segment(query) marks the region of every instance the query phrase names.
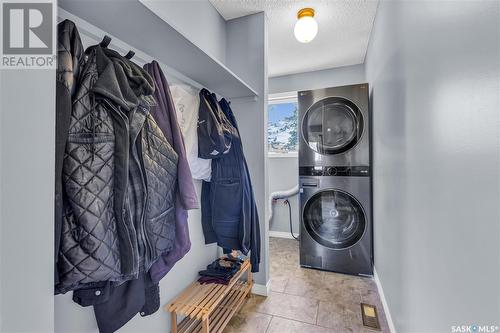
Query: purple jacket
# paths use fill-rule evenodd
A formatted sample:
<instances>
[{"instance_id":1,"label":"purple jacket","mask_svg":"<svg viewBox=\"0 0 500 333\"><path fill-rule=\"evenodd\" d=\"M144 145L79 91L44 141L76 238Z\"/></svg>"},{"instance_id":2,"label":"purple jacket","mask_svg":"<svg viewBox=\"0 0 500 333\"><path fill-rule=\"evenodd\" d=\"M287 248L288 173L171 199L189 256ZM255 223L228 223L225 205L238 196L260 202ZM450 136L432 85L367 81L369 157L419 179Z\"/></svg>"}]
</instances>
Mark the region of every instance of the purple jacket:
<instances>
[{"instance_id":1,"label":"purple jacket","mask_svg":"<svg viewBox=\"0 0 500 333\"><path fill-rule=\"evenodd\" d=\"M156 88L154 94L157 106L151 108L151 113L163 133L178 155L178 184L175 207L176 213L176 237L172 250L162 256L158 261L154 263L150 270L151 279L155 282L160 281L183 256L189 251L191 246L187 221L188 217L187 210L200 208L190 169L186 156L185 146L181 131L177 119L176 112L170 91L168 83L158 63L155 61L143 67L154 79Z\"/></svg>"}]
</instances>

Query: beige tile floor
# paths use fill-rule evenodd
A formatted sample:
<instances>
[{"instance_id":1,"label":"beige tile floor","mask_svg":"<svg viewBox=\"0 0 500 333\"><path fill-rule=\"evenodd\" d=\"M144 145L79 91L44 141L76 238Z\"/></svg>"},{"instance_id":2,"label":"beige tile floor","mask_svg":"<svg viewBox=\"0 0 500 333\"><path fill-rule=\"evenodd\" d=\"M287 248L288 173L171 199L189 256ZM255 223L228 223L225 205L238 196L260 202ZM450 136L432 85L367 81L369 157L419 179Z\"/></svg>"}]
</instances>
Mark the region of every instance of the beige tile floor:
<instances>
[{"instance_id":1,"label":"beige tile floor","mask_svg":"<svg viewBox=\"0 0 500 333\"><path fill-rule=\"evenodd\" d=\"M311 333L375 332L362 326L360 302L376 305L378 311L382 332L390 332L386 320L376 286L372 279L357 277L334 273L302 268L299 265L299 255L298 242L294 240L278 238L270 238L270 252L271 294L266 297L252 295L228 324L224 332L231 333Z\"/></svg>"}]
</instances>

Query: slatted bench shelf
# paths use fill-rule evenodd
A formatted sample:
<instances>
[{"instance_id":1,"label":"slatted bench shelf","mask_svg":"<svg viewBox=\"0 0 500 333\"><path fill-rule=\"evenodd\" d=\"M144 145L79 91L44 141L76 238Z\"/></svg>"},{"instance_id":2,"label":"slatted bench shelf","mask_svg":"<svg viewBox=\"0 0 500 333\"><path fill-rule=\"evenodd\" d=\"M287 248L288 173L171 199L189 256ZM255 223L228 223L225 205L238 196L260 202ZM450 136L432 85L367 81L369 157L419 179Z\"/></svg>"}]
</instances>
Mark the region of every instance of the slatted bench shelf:
<instances>
[{"instance_id":1,"label":"slatted bench shelf","mask_svg":"<svg viewBox=\"0 0 500 333\"><path fill-rule=\"evenodd\" d=\"M225 327L232 317L240 307L245 299L249 295L253 285L250 261L247 259L242 264L239 271L237 272L228 285L216 284L202 284L195 282L189 286L169 304L165 306L165 310L171 313L172 333L192 333L196 332L209 333L222 332ZM177 320L177 316L185 317L178 324ZM246 273L246 281L241 280Z\"/></svg>"}]
</instances>

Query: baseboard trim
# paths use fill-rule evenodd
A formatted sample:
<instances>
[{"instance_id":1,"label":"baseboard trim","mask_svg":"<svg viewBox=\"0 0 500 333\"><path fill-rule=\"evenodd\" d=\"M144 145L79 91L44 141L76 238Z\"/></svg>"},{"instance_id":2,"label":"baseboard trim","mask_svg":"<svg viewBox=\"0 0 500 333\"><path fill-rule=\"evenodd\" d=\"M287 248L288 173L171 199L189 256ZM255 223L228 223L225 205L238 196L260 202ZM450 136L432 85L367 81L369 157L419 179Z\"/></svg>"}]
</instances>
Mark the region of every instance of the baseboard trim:
<instances>
[{"instance_id":1,"label":"baseboard trim","mask_svg":"<svg viewBox=\"0 0 500 333\"><path fill-rule=\"evenodd\" d=\"M268 296L270 293L271 283L270 283L271 281L269 280L266 285L254 283L252 288L251 293L254 294L264 296Z\"/></svg>"},{"instance_id":2,"label":"baseboard trim","mask_svg":"<svg viewBox=\"0 0 500 333\"><path fill-rule=\"evenodd\" d=\"M396 331L388 305L383 289L382 285L376 270L374 266L374 280L376 284L378 291L384 310L387 322L388 322L389 328L391 333L396 333Z\"/></svg>"},{"instance_id":3,"label":"baseboard trim","mask_svg":"<svg viewBox=\"0 0 500 333\"><path fill-rule=\"evenodd\" d=\"M294 239L291 234L290 232L273 231L269 231L269 237L282 238L290 239ZM298 238L299 236L299 234L298 233L294 233L294 236Z\"/></svg>"}]
</instances>

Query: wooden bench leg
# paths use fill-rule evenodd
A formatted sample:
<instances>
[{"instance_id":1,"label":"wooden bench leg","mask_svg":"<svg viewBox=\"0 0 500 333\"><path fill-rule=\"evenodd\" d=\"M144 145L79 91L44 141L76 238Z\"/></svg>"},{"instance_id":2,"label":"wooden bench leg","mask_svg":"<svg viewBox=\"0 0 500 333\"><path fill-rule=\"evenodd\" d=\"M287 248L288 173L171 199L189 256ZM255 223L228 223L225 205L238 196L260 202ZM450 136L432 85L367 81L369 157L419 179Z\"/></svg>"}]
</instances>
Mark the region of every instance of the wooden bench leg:
<instances>
[{"instance_id":1,"label":"wooden bench leg","mask_svg":"<svg viewBox=\"0 0 500 333\"><path fill-rule=\"evenodd\" d=\"M176 311L172 312L171 313L171 332L173 333L177 333L177 316L175 312Z\"/></svg>"},{"instance_id":2,"label":"wooden bench leg","mask_svg":"<svg viewBox=\"0 0 500 333\"><path fill-rule=\"evenodd\" d=\"M251 265L249 265L249 267L247 269L247 283L249 286L253 285L253 275L251 271ZM251 289L250 292L247 293L246 297L249 298L251 297Z\"/></svg>"},{"instance_id":3,"label":"wooden bench leg","mask_svg":"<svg viewBox=\"0 0 500 333\"><path fill-rule=\"evenodd\" d=\"M202 333L209 333L209 319L207 315L207 318L203 319L202 324Z\"/></svg>"}]
</instances>

